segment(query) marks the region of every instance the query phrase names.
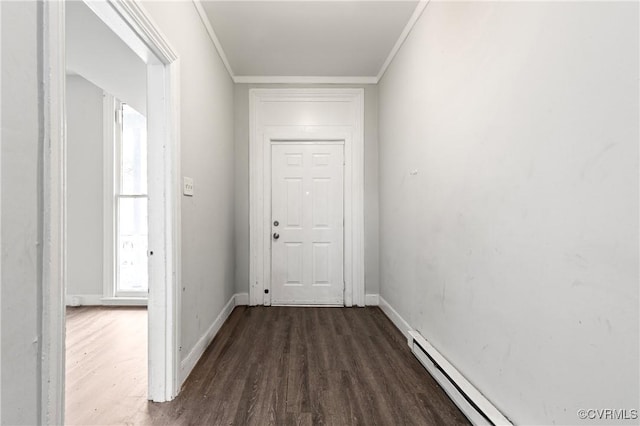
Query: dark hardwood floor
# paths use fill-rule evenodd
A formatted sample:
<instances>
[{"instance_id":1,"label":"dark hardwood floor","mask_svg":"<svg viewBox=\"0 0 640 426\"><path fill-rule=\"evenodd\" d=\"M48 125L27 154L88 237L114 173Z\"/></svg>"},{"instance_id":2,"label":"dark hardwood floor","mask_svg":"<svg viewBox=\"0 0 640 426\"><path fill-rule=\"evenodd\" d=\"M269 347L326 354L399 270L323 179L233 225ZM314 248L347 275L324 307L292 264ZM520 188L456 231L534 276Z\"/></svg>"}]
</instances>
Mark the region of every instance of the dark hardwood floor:
<instances>
[{"instance_id":1,"label":"dark hardwood floor","mask_svg":"<svg viewBox=\"0 0 640 426\"><path fill-rule=\"evenodd\" d=\"M409 351L404 337L378 308L327 308L237 307L225 324L194 370L177 399L168 403L145 403L145 410L132 413L130 417L119 419L120 423L184 425L310 425L315 424L350 425L436 425L469 424L467 420ZM112 420L105 418L98 422L113 424Z\"/></svg>"}]
</instances>

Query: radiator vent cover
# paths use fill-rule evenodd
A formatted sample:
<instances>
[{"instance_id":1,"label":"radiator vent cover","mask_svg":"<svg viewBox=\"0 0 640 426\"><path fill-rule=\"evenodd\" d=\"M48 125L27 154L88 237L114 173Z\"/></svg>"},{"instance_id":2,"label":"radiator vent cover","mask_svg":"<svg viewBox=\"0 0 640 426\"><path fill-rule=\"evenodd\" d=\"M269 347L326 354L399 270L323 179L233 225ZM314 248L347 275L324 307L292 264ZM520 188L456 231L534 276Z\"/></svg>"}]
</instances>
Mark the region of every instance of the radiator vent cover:
<instances>
[{"instance_id":1,"label":"radiator vent cover","mask_svg":"<svg viewBox=\"0 0 640 426\"><path fill-rule=\"evenodd\" d=\"M442 387L452 400L474 425L512 425L512 423L459 372L425 339L417 331L412 330L408 331L408 343L412 352L432 376Z\"/></svg>"}]
</instances>

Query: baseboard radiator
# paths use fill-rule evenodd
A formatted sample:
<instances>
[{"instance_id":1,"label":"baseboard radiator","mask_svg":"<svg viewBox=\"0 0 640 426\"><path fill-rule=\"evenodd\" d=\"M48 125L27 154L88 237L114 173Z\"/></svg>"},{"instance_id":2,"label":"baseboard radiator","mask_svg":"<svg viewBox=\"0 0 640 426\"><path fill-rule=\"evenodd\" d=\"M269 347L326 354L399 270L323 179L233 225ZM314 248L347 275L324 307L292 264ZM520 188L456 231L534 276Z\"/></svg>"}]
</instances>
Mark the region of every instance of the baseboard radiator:
<instances>
[{"instance_id":1,"label":"baseboard radiator","mask_svg":"<svg viewBox=\"0 0 640 426\"><path fill-rule=\"evenodd\" d=\"M408 343L412 352L445 391L458 407L474 425L512 425L512 423L461 374L423 337L415 331L411 330L408 334Z\"/></svg>"}]
</instances>

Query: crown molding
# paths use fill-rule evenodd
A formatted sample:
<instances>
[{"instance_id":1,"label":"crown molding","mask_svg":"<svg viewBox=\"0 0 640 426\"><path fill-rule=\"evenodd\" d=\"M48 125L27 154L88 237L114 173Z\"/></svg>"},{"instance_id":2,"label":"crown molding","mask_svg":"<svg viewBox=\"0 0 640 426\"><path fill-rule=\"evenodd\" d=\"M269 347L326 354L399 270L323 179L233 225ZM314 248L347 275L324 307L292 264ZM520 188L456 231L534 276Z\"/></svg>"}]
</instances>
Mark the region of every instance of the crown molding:
<instances>
[{"instance_id":1,"label":"crown molding","mask_svg":"<svg viewBox=\"0 0 640 426\"><path fill-rule=\"evenodd\" d=\"M193 3L200 18L206 30L227 71L231 78L235 80L235 76L233 71L228 61L227 57L217 36L204 9L200 0L193 0Z\"/></svg>"},{"instance_id":2,"label":"crown molding","mask_svg":"<svg viewBox=\"0 0 640 426\"><path fill-rule=\"evenodd\" d=\"M234 76L233 79L235 83L268 84L376 84L378 79L374 76Z\"/></svg>"},{"instance_id":3,"label":"crown molding","mask_svg":"<svg viewBox=\"0 0 640 426\"><path fill-rule=\"evenodd\" d=\"M383 76L405 41L428 4L430 0L420 0L416 6L413 13L379 71L377 76L239 76L235 75L229 63L225 52L215 32L200 0L192 0L198 14L211 40L223 63L234 83L257 84L377 84Z\"/></svg>"},{"instance_id":4,"label":"crown molding","mask_svg":"<svg viewBox=\"0 0 640 426\"><path fill-rule=\"evenodd\" d=\"M413 13L388 56L381 68L376 78L376 84L383 77L387 69L397 54L423 12L428 4L430 0L420 0L416 6Z\"/></svg>"}]
</instances>

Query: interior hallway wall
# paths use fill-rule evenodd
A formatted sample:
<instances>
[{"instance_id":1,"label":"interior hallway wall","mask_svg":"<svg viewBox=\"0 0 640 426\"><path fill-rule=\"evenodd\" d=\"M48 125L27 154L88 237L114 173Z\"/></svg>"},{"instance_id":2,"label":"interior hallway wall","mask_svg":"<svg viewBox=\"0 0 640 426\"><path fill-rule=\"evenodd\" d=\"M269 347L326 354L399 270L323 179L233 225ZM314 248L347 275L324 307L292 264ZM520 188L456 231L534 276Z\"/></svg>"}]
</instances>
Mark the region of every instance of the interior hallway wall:
<instances>
[{"instance_id":1,"label":"interior hallway wall","mask_svg":"<svg viewBox=\"0 0 640 426\"><path fill-rule=\"evenodd\" d=\"M1 382L1 395L0 406L2 424L15 425L27 425L40 424L40 408L42 309L42 248L42 194L41 173L43 148L41 133L43 124L39 104L42 77L38 29L41 24L41 2L0 2L1 14L1 120L1 212L1 293Z\"/></svg>"},{"instance_id":2,"label":"interior hallway wall","mask_svg":"<svg viewBox=\"0 0 640 426\"><path fill-rule=\"evenodd\" d=\"M102 297L103 293L103 149L104 142L103 127L103 90L78 75L69 75L66 80L67 98L67 242L67 295L86 295Z\"/></svg>"},{"instance_id":3,"label":"interior hallway wall","mask_svg":"<svg viewBox=\"0 0 640 426\"><path fill-rule=\"evenodd\" d=\"M234 94L233 82L216 51L197 13L193 2L164 2L150 1L142 3L180 57L180 102L181 174L194 179L194 197L182 197L182 284L181 352L184 360L208 330L234 293L234 120L233 116Z\"/></svg>"},{"instance_id":4,"label":"interior hallway wall","mask_svg":"<svg viewBox=\"0 0 640 426\"><path fill-rule=\"evenodd\" d=\"M1 412L3 424L40 424L41 401L40 386L42 292L41 261L42 185L40 181L42 166L41 54L42 3L31 1L18 2L1 2L2 108L1 126L2 192L1 214L2 296ZM185 357L205 333L234 293L234 223L233 166L234 162L233 119L233 83L216 53L192 2L145 2L142 6L148 9L181 58L181 113L182 173L195 178L195 197L182 199L182 314L181 352Z\"/></svg>"},{"instance_id":5,"label":"interior hallway wall","mask_svg":"<svg viewBox=\"0 0 640 426\"><path fill-rule=\"evenodd\" d=\"M235 238L236 244L235 259L236 293L249 293L249 133L249 91L253 88L343 88L364 88L364 125L365 165L364 169L365 247L365 293L370 294L379 294L378 241L378 100L378 90L376 85L297 85L275 84L235 84L235 91Z\"/></svg>"},{"instance_id":6,"label":"interior hallway wall","mask_svg":"<svg viewBox=\"0 0 640 426\"><path fill-rule=\"evenodd\" d=\"M578 408L633 409L639 405L638 237L639 43L638 3L586 2L430 2L380 83L381 295L516 424L578 424Z\"/></svg>"}]
</instances>

